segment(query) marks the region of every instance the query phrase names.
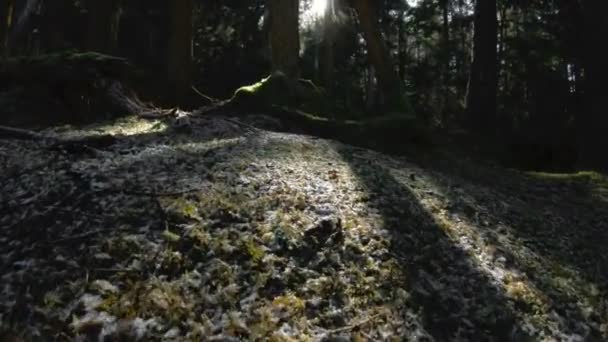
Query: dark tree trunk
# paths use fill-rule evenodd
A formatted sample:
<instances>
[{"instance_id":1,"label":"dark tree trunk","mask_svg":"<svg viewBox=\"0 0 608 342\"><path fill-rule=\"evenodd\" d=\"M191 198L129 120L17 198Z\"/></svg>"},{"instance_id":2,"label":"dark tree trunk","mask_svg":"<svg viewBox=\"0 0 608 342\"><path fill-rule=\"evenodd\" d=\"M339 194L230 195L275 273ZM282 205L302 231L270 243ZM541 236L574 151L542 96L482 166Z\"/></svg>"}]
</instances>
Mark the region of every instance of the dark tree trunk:
<instances>
[{"instance_id":1,"label":"dark tree trunk","mask_svg":"<svg viewBox=\"0 0 608 342\"><path fill-rule=\"evenodd\" d=\"M41 21L41 42L45 51L55 51L65 49L68 45L66 39L66 35L69 28L69 23L76 19L70 16L71 13L70 8L73 4L68 0L48 0L43 2L42 3L43 9Z\"/></svg>"},{"instance_id":2,"label":"dark tree trunk","mask_svg":"<svg viewBox=\"0 0 608 342\"><path fill-rule=\"evenodd\" d=\"M505 71L503 66L503 62L505 59L505 46L507 37L506 33L508 25L507 12L507 6L504 4L502 4L500 10L500 17L498 33L499 37L498 42L498 69L497 73L499 81L499 84L505 85L504 78ZM501 84L501 76L503 81Z\"/></svg>"},{"instance_id":3,"label":"dark tree trunk","mask_svg":"<svg viewBox=\"0 0 608 342\"><path fill-rule=\"evenodd\" d=\"M397 72L395 71L393 62L388 49L384 42L378 23L377 10L370 0L354 0L353 5L358 15L360 27L367 45L367 50L370 61L374 68L379 84L387 105L392 110L402 110L409 111L410 107L409 103L404 92L403 85Z\"/></svg>"},{"instance_id":4,"label":"dark tree trunk","mask_svg":"<svg viewBox=\"0 0 608 342\"><path fill-rule=\"evenodd\" d=\"M398 47L398 59L399 59L398 63L399 77L402 83L404 82L406 77L406 68L407 52L408 54L407 47L407 39L405 29L405 10L401 9L399 13L398 21L399 19L398 27L399 27Z\"/></svg>"},{"instance_id":5,"label":"dark tree trunk","mask_svg":"<svg viewBox=\"0 0 608 342\"><path fill-rule=\"evenodd\" d=\"M497 19L497 9L496 0L477 0L475 5L474 36L473 59L470 74L467 98L467 113L472 128L479 133L488 137L493 136L496 130L495 128L497 97L497 32L498 28Z\"/></svg>"},{"instance_id":6,"label":"dark tree trunk","mask_svg":"<svg viewBox=\"0 0 608 342\"><path fill-rule=\"evenodd\" d=\"M443 105L442 112L443 120L446 122L448 113L449 93L449 89L451 79L450 74L450 67L451 55L450 42L449 19L449 10L450 0L442 0L442 17L443 21L442 34L443 56L443 85L442 89L443 93Z\"/></svg>"},{"instance_id":7,"label":"dark tree trunk","mask_svg":"<svg viewBox=\"0 0 608 342\"><path fill-rule=\"evenodd\" d=\"M168 47L168 79L175 90L175 96L173 100L179 102L183 101L191 85L192 65L192 39L193 31L192 27L193 13L193 0L187 0L173 1L170 1L170 35Z\"/></svg>"},{"instance_id":8,"label":"dark tree trunk","mask_svg":"<svg viewBox=\"0 0 608 342\"><path fill-rule=\"evenodd\" d=\"M581 141L579 155L579 163L581 167L604 171L608 171L608 114L608 97L606 93L606 82L608 82L608 52L605 48L608 37L608 2L595 0L583 0L585 46L583 59L584 69L584 85L585 89L584 96L585 107L581 130Z\"/></svg>"},{"instance_id":9,"label":"dark tree trunk","mask_svg":"<svg viewBox=\"0 0 608 342\"><path fill-rule=\"evenodd\" d=\"M280 71L286 74L290 78L297 78L299 75L299 51L300 47L299 36L299 0L268 0L270 25L270 41L273 71Z\"/></svg>"},{"instance_id":10,"label":"dark tree trunk","mask_svg":"<svg viewBox=\"0 0 608 342\"><path fill-rule=\"evenodd\" d=\"M8 34L10 30L12 24L14 12L14 0L3 0L0 6L0 58L8 55Z\"/></svg>"},{"instance_id":11,"label":"dark tree trunk","mask_svg":"<svg viewBox=\"0 0 608 342\"><path fill-rule=\"evenodd\" d=\"M116 52L117 47L118 25L115 15L117 8L117 0L89 0L88 11L89 21L87 33L86 48L92 51L103 53L112 54Z\"/></svg>"}]
</instances>

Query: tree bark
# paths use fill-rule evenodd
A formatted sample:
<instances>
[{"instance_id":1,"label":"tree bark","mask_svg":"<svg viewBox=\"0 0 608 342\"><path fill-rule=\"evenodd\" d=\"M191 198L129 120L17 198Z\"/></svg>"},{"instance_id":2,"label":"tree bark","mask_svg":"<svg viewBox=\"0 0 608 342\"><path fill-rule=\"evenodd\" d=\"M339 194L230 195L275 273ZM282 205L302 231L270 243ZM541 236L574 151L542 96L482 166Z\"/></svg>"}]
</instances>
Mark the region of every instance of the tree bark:
<instances>
[{"instance_id":1,"label":"tree bark","mask_svg":"<svg viewBox=\"0 0 608 342\"><path fill-rule=\"evenodd\" d=\"M400 8L398 19L398 35L399 33L398 42L398 67L399 77L402 83L404 82L406 77L406 72L407 48L408 48L407 43L405 25L405 10Z\"/></svg>"},{"instance_id":2,"label":"tree bark","mask_svg":"<svg viewBox=\"0 0 608 342\"><path fill-rule=\"evenodd\" d=\"M43 7L43 12L41 20L40 34L41 44L46 52L62 50L66 48L67 46L66 36L69 29L68 22L75 19L69 15L71 14L69 10L72 5L69 0L54 0L41 2Z\"/></svg>"},{"instance_id":3,"label":"tree bark","mask_svg":"<svg viewBox=\"0 0 608 342\"><path fill-rule=\"evenodd\" d=\"M8 55L8 34L12 25L14 9L14 0L4 0L0 6L0 57L4 57Z\"/></svg>"},{"instance_id":4,"label":"tree bark","mask_svg":"<svg viewBox=\"0 0 608 342\"><path fill-rule=\"evenodd\" d=\"M403 86L398 74L394 68L393 62L388 49L384 42L378 23L377 10L373 5L371 0L355 0L352 2L358 16L360 27L367 45L367 50L369 59L375 70L380 86L380 88L387 102L387 106L392 110L400 110L409 111L410 107L409 102L406 97Z\"/></svg>"},{"instance_id":5,"label":"tree bark","mask_svg":"<svg viewBox=\"0 0 608 342\"><path fill-rule=\"evenodd\" d=\"M604 48L608 35L608 1L584 0L583 4L585 48L583 57L584 71L584 111L580 133L579 163L581 167L604 171L608 171L608 157L606 153L608 146L608 104L605 85L608 80L608 51Z\"/></svg>"},{"instance_id":6,"label":"tree bark","mask_svg":"<svg viewBox=\"0 0 608 342\"><path fill-rule=\"evenodd\" d=\"M449 18L449 10L450 0L442 0L442 17L443 21L442 34L443 58L443 85L442 89L443 93L443 97L442 116L444 123L447 121L448 111L450 84L451 77L450 76L450 66L451 56L450 41Z\"/></svg>"},{"instance_id":7,"label":"tree bark","mask_svg":"<svg viewBox=\"0 0 608 342\"><path fill-rule=\"evenodd\" d=\"M497 39L498 29L496 0L477 0L475 6L473 59L470 73L467 98L467 111L471 126L477 133L489 137L494 136L496 129L495 124L496 118L497 96Z\"/></svg>"},{"instance_id":8,"label":"tree bark","mask_svg":"<svg viewBox=\"0 0 608 342\"><path fill-rule=\"evenodd\" d=\"M175 96L174 100L177 102L182 102L188 92L192 82L192 39L193 31L192 27L193 13L193 0L178 0L180 1L170 0L170 20L171 24L170 29L168 65L168 80L174 86L175 92Z\"/></svg>"},{"instance_id":9,"label":"tree bark","mask_svg":"<svg viewBox=\"0 0 608 342\"><path fill-rule=\"evenodd\" d=\"M270 41L273 71L280 71L293 80L299 76L299 51L300 47L299 36L299 0L268 0L270 25Z\"/></svg>"},{"instance_id":10,"label":"tree bark","mask_svg":"<svg viewBox=\"0 0 608 342\"><path fill-rule=\"evenodd\" d=\"M117 48L117 21L115 17L117 6L117 0L89 0L88 9L89 22L87 31L86 48L92 51L109 54L115 53Z\"/></svg>"}]
</instances>

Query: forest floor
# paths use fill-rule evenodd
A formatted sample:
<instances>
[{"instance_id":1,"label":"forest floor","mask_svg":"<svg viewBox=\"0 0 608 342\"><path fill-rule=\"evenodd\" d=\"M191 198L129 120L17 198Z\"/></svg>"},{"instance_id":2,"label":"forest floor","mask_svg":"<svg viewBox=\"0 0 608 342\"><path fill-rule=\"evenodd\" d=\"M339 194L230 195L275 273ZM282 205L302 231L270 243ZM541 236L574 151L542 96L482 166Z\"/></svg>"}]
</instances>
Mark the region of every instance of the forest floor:
<instances>
[{"instance_id":1,"label":"forest floor","mask_svg":"<svg viewBox=\"0 0 608 342\"><path fill-rule=\"evenodd\" d=\"M275 132L254 127L282 126L273 119L260 116L242 121L220 117L193 117L187 126L174 126L167 122L129 118L83 128L57 127L42 132L62 139L112 134L117 140L105 148L71 149L52 148L44 141L0 140L0 333L29 340L66 340L102 337L150 340L326 340L343 341L388 340L445 341L608 340L608 180L594 172L566 175L519 172L442 154L393 156L306 135Z\"/></svg>"}]
</instances>

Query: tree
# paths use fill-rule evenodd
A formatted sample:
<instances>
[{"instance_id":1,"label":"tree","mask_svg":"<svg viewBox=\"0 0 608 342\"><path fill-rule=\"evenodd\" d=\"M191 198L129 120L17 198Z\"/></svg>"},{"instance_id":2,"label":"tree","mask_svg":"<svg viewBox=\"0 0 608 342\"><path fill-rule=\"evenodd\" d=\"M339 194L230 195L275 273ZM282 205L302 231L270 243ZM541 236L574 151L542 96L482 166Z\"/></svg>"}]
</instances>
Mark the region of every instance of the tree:
<instances>
[{"instance_id":1,"label":"tree","mask_svg":"<svg viewBox=\"0 0 608 342\"><path fill-rule=\"evenodd\" d=\"M299 52L300 48L299 35L299 0L268 0L270 27L270 40L273 71L280 71L290 78L297 78L299 75Z\"/></svg>"},{"instance_id":2,"label":"tree","mask_svg":"<svg viewBox=\"0 0 608 342\"><path fill-rule=\"evenodd\" d=\"M470 74L467 95L467 114L473 128L479 133L490 136L494 133L495 127L497 100L497 37L498 33L497 6L496 0L477 0L475 4L474 32L473 45L473 59Z\"/></svg>"},{"instance_id":3,"label":"tree","mask_svg":"<svg viewBox=\"0 0 608 342\"><path fill-rule=\"evenodd\" d=\"M336 32L336 24L335 20L336 14L336 8L339 4L334 1L328 1L322 20L323 30L323 35L320 49L322 53L322 57L320 62L321 76L322 83L328 93L332 92L334 81L335 57L334 49Z\"/></svg>"},{"instance_id":4,"label":"tree","mask_svg":"<svg viewBox=\"0 0 608 342\"><path fill-rule=\"evenodd\" d=\"M167 73L168 79L175 89L174 100L178 102L182 102L191 85L192 79L192 41L193 31L192 27L193 15L193 0L182 0L178 1L170 1L170 31L168 49L168 64Z\"/></svg>"},{"instance_id":5,"label":"tree","mask_svg":"<svg viewBox=\"0 0 608 342\"><path fill-rule=\"evenodd\" d=\"M400 110L409 111L409 102L406 97L403 85L396 70L388 49L384 42L378 23L377 8L373 5L371 0L353 0L352 4L357 13L361 30L367 46L367 50L369 61L373 65L380 88L386 100L386 105L392 110Z\"/></svg>"},{"instance_id":6,"label":"tree","mask_svg":"<svg viewBox=\"0 0 608 342\"><path fill-rule=\"evenodd\" d=\"M606 154L608 143L608 104L605 84L608 79L608 53L604 47L608 39L608 5L607 1L582 0L584 20L584 39L585 45L583 57L584 73L585 77L584 84L584 115L582 119L581 140L579 155L580 166L604 171L608 171L608 158Z\"/></svg>"},{"instance_id":7,"label":"tree","mask_svg":"<svg viewBox=\"0 0 608 342\"><path fill-rule=\"evenodd\" d=\"M14 8L14 0L4 0L0 6L0 57L6 56L8 53L8 34L12 24Z\"/></svg>"},{"instance_id":8,"label":"tree","mask_svg":"<svg viewBox=\"0 0 608 342\"><path fill-rule=\"evenodd\" d=\"M447 114L448 106L449 89L450 79L450 64L451 58L449 20L449 14L450 0L440 0L441 9L442 13L442 44L443 69L442 73L443 93L443 99L444 103L442 107L444 119Z\"/></svg>"},{"instance_id":9,"label":"tree","mask_svg":"<svg viewBox=\"0 0 608 342\"><path fill-rule=\"evenodd\" d=\"M89 50L98 52L111 54L115 52L117 47L118 27L118 18L116 18L117 0L89 0L88 5L88 11L89 15L87 35L86 46Z\"/></svg>"}]
</instances>

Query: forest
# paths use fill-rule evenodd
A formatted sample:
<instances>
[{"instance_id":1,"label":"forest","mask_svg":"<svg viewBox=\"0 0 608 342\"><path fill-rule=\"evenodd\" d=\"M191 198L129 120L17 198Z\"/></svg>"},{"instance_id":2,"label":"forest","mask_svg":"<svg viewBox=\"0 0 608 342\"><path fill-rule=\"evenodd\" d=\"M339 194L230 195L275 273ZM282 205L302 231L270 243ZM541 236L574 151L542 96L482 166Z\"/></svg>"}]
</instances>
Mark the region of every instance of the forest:
<instances>
[{"instance_id":1,"label":"forest","mask_svg":"<svg viewBox=\"0 0 608 342\"><path fill-rule=\"evenodd\" d=\"M604 82L608 79L608 1L593 0L0 0L0 341L607 341L608 333L608 98Z\"/></svg>"}]
</instances>

